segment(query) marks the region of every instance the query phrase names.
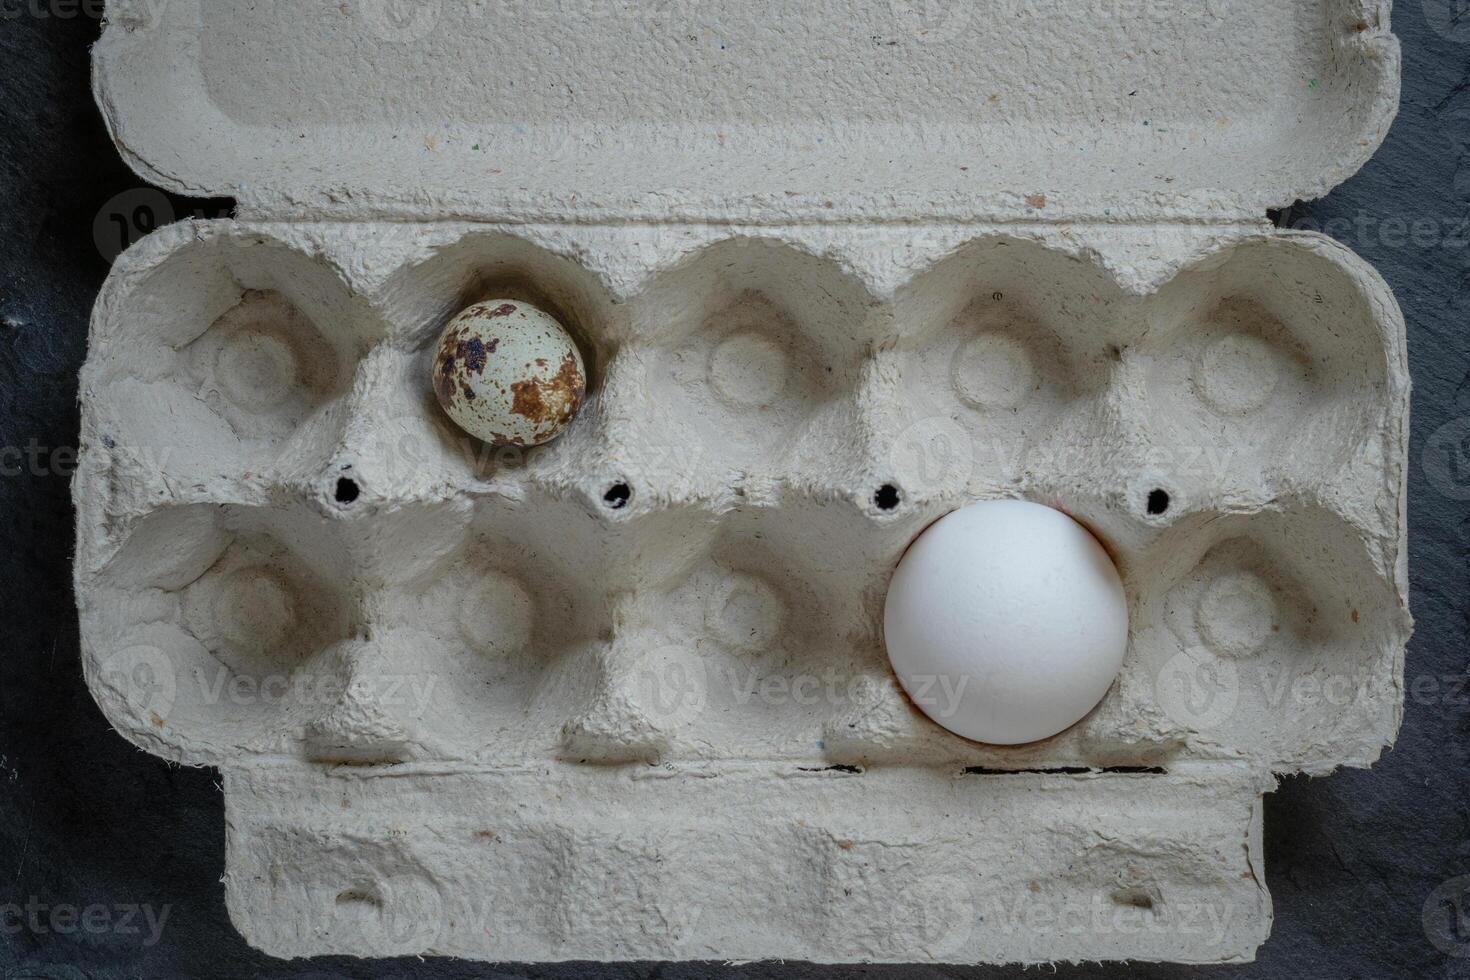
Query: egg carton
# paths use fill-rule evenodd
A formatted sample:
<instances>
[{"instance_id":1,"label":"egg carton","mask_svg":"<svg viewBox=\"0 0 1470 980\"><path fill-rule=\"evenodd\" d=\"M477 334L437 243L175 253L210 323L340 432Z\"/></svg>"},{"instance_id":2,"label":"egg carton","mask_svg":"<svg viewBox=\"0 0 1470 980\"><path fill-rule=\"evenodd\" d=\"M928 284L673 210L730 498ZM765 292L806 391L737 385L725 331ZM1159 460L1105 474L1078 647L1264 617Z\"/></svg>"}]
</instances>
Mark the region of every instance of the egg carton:
<instances>
[{"instance_id":1,"label":"egg carton","mask_svg":"<svg viewBox=\"0 0 1470 980\"><path fill-rule=\"evenodd\" d=\"M738 959L975 962L1129 959L1216 962L1250 959L1271 925L1261 859L1261 797L1278 774L1370 765L1398 730L1407 612L1404 499L1409 389L1402 316L1378 274L1331 239L1267 225L1265 207L1325 191L1372 154L1397 104L1397 52L1384 4L1219 2L1184 11L1029 2L927 20L903 4L825 0L785 12L744 4L563 4L560 21L518 4L207 5L114 3L96 57L97 96L120 147L139 170L173 189L236 195L238 218L160 229L119 258L97 304L84 376L76 574L86 679L112 725L150 753L224 772L229 913L249 942L278 956L439 954L493 960ZM1132 622L1123 675L1084 722L1043 743L1004 749L960 740L918 712L889 670L880 623L887 580L908 543L932 521L969 501L1020 497L1062 508L1092 529L1120 567ZM429 384L435 339L450 316L489 297L534 303L569 327L587 362L588 401L564 437L536 450L492 449L453 428ZM1144 138L1119 123L1137 97L1151 108ZM1067 68L1053 76L1019 73L1023 58ZM829 58L852 75L804 74ZM953 60L976 41L994 57Z\"/></svg>"}]
</instances>

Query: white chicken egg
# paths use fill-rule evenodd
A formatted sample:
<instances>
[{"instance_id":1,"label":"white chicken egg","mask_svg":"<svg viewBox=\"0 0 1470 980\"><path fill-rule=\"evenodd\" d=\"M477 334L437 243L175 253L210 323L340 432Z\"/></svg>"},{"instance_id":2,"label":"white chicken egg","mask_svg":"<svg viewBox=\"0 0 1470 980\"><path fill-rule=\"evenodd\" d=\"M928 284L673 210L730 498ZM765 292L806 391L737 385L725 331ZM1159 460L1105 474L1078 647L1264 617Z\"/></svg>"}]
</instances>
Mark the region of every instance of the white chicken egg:
<instances>
[{"instance_id":1,"label":"white chicken egg","mask_svg":"<svg viewBox=\"0 0 1470 980\"><path fill-rule=\"evenodd\" d=\"M1055 509L1023 500L979 502L950 514L929 527L911 546L894 573L886 601L883 633L895 673L917 706L939 725L963 737L990 744L1018 745L1054 736L1080 721L1102 700L1120 671L1128 642L1128 609L1121 578L1106 551L1086 528Z\"/></svg>"},{"instance_id":2,"label":"white chicken egg","mask_svg":"<svg viewBox=\"0 0 1470 980\"><path fill-rule=\"evenodd\" d=\"M580 351L568 331L553 316L525 302L507 299L493 299L472 306L454 318L441 334L433 366L433 384L440 403L452 420L469 434L495 446L535 447L558 437L569 425L586 397L586 373Z\"/></svg>"}]
</instances>

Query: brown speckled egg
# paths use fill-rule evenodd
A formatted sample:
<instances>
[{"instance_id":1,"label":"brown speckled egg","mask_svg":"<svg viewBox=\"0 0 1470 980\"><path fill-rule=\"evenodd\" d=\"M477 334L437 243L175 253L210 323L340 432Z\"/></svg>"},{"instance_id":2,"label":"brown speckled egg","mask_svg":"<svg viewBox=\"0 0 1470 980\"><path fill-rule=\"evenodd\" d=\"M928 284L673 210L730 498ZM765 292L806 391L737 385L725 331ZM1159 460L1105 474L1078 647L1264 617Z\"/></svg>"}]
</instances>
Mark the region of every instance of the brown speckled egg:
<instances>
[{"instance_id":1,"label":"brown speckled egg","mask_svg":"<svg viewBox=\"0 0 1470 980\"><path fill-rule=\"evenodd\" d=\"M441 335L433 366L433 384L440 403L452 420L467 433L492 445L529 447L543 444L559 436L571 422L586 397L586 377L583 361L574 339L554 317L531 305L517 300L495 299L473 305L452 320Z\"/></svg>"}]
</instances>

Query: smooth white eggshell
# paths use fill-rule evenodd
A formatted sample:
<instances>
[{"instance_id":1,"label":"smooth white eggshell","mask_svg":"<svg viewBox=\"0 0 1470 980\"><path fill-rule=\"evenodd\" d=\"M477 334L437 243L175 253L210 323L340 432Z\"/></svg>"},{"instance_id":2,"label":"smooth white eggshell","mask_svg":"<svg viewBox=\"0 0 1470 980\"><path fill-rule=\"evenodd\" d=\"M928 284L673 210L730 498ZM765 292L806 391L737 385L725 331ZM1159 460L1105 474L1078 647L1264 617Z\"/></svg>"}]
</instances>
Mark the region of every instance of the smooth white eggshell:
<instances>
[{"instance_id":1,"label":"smooth white eggshell","mask_svg":"<svg viewBox=\"0 0 1470 980\"><path fill-rule=\"evenodd\" d=\"M1027 501L983 501L950 514L927 529L911 546L892 579L886 603L884 629L889 658L903 686L921 710L946 729L975 741L1003 745L1023 744L1056 735L1083 719L1103 698L1120 671L1128 643L1128 609L1123 585L1111 558L1088 530L1057 510Z\"/></svg>"}]
</instances>

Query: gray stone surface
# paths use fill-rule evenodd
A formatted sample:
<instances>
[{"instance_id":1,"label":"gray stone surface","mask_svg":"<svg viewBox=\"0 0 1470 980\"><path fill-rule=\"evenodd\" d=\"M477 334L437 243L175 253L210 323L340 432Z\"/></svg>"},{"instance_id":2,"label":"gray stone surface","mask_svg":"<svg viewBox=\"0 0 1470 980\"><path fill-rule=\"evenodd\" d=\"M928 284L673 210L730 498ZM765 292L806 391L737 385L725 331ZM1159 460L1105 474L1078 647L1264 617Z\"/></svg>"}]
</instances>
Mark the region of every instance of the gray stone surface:
<instances>
[{"instance_id":1,"label":"gray stone surface","mask_svg":"<svg viewBox=\"0 0 1470 980\"><path fill-rule=\"evenodd\" d=\"M458 963L275 963L248 949L228 924L218 881L223 859L223 808L210 771L175 769L136 752L110 732L81 683L69 583L70 513L67 484L76 437L75 376L83 356L86 316L116 239L111 213L146 228L145 211L219 214L227 203L172 201L137 187L102 135L86 87L86 48L97 27L58 3L41 15L12 1L0 7L4 126L0 130L0 211L9 230L0 267L0 414L6 547L0 597L14 637L0 686L0 782L8 812L0 824L0 903L18 903L22 914L3 908L1 962L14 977L249 976L490 976L492 968ZM1460 875L1470 871L1462 736L1470 695L1463 689L1466 600L1463 525L1470 488L1470 460L1455 420L1466 415L1466 325L1470 291L1470 29L1444 18L1451 0L1409 0L1396 11L1395 26L1405 46L1405 106L1388 144L1363 173L1327 200L1283 214L1283 223L1332 232L1378 268L1396 289L1408 319L1416 392L1410 504L1411 562L1418 633L1410 648L1405 725L1398 744L1373 771L1341 773L1326 781L1291 780L1266 801L1266 854L1278 921L1257 965L1214 972L1242 976L1465 976L1468 935L1448 930ZM747 975L1005 975L1006 971L781 968L764 964L735 972ZM505 976L634 976L651 969L625 966L500 971ZM703 976L716 968L687 965L660 971L662 976ZM1183 968L1158 967L1126 972L1144 976L1185 976Z\"/></svg>"}]
</instances>

